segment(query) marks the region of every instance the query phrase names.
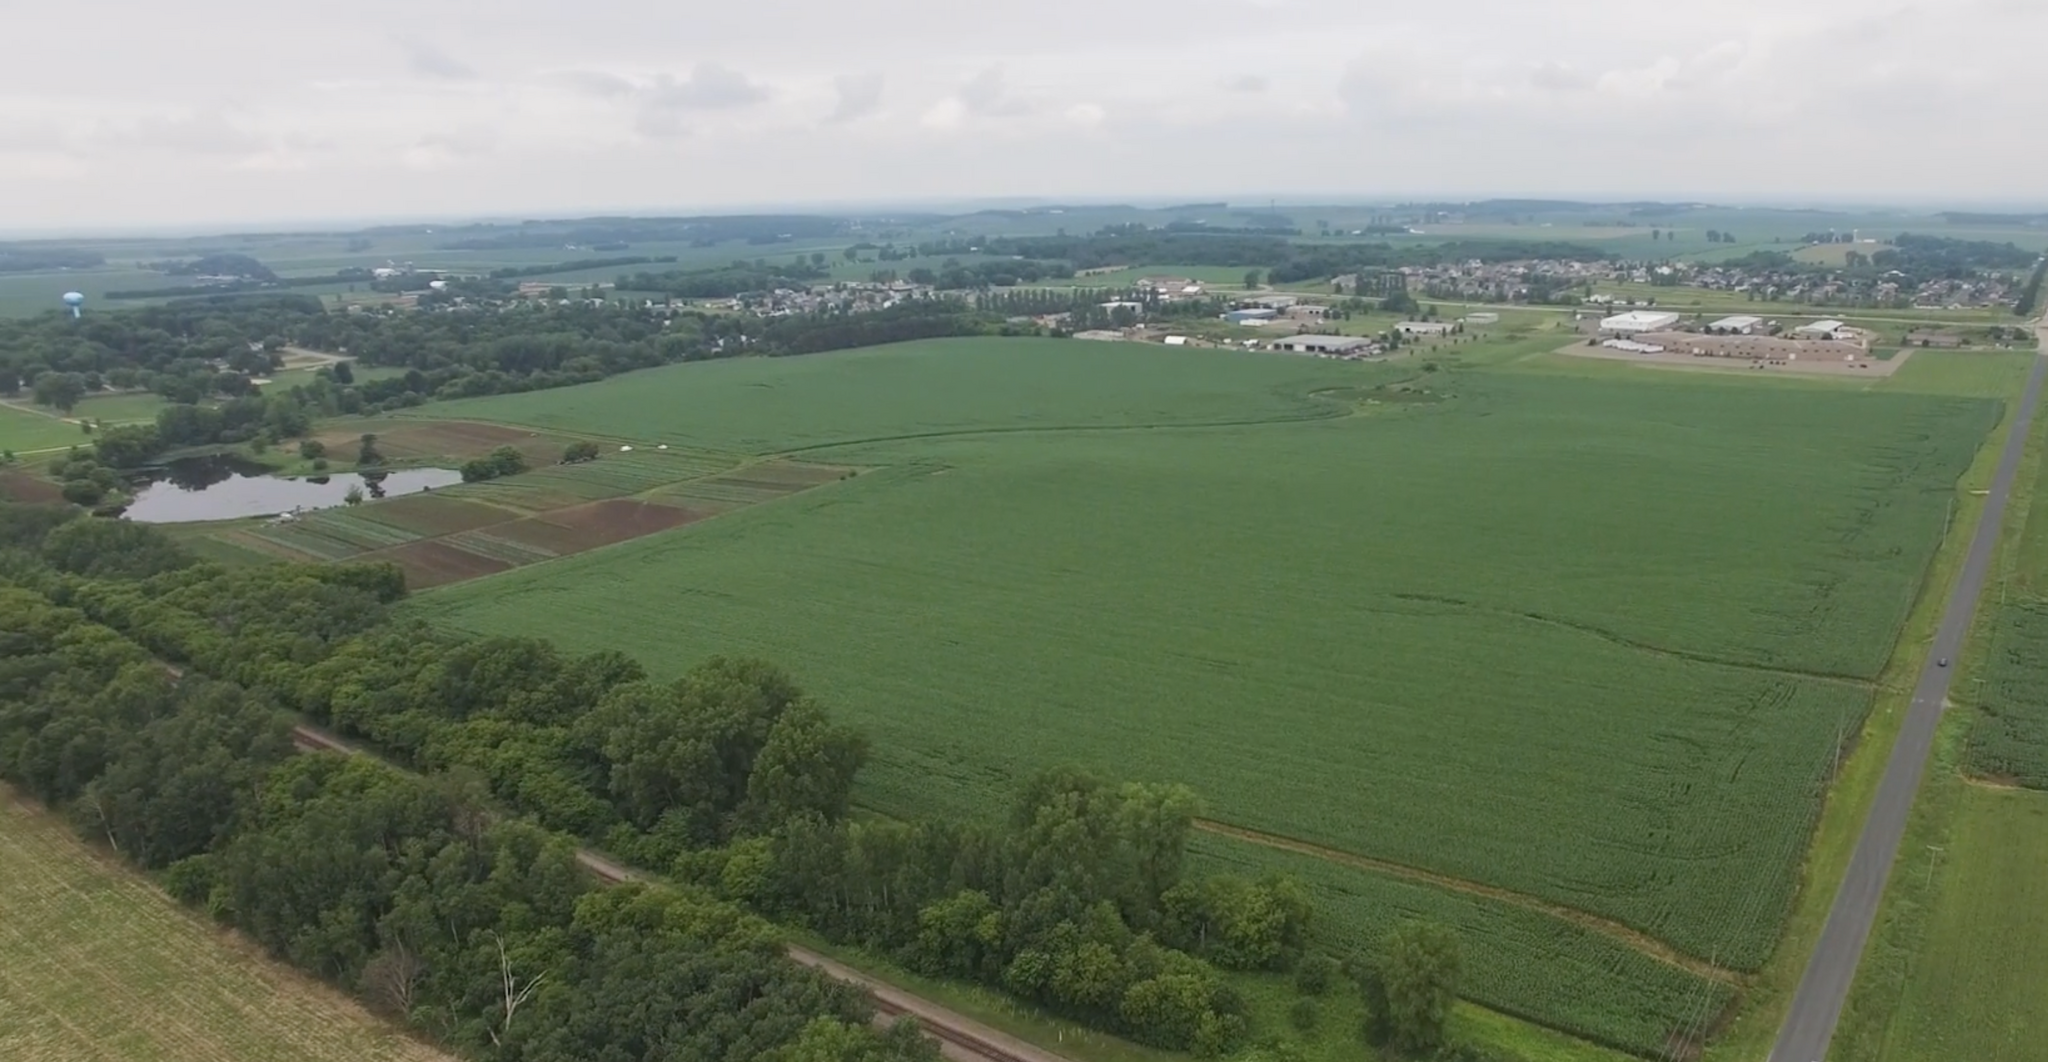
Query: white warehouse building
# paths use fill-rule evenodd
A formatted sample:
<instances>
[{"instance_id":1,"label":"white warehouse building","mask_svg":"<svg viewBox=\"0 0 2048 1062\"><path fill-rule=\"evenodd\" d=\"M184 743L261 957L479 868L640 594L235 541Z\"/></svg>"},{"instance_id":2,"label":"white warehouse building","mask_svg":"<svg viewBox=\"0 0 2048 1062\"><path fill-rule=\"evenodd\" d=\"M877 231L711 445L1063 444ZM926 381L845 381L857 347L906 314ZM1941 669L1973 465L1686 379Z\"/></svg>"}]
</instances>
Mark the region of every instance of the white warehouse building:
<instances>
[{"instance_id":1,"label":"white warehouse building","mask_svg":"<svg viewBox=\"0 0 2048 1062\"><path fill-rule=\"evenodd\" d=\"M1750 315L1733 315L1713 322L1706 326L1706 331L1710 334L1732 334L1749 335L1759 329L1764 323L1761 317Z\"/></svg>"},{"instance_id":2,"label":"white warehouse building","mask_svg":"<svg viewBox=\"0 0 2048 1062\"><path fill-rule=\"evenodd\" d=\"M1795 334L1803 338L1816 339L1834 339L1845 338L1846 324L1839 320L1825 319L1801 326L1794 330Z\"/></svg>"},{"instance_id":3,"label":"white warehouse building","mask_svg":"<svg viewBox=\"0 0 2048 1062\"><path fill-rule=\"evenodd\" d=\"M1638 310L1634 310L1605 318L1600 321L1600 331L1616 335L1629 335L1642 332L1653 332L1671 328L1679 322L1681 316L1675 313Z\"/></svg>"}]
</instances>

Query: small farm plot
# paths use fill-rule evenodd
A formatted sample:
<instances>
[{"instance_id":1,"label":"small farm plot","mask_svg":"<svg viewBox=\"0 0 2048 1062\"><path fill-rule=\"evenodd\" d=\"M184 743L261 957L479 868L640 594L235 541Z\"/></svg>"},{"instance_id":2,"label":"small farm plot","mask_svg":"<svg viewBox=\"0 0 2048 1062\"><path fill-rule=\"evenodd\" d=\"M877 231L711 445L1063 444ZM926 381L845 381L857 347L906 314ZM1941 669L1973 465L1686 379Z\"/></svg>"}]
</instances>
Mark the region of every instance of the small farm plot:
<instances>
[{"instance_id":1,"label":"small farm plot","mask_svg":"<svg viewBox=\"0 0 2048 1062\"><path fill-rule=\"evenodd\" d=\"M809 457L881 470L804 501L734 512L692 528L458 587L413 603L416 612L471 631L551 635L578 649L622 648L663 674L718 652L779 660L875 741L858 799L885 814L990 814L1029 770L1066 761L1195 786L1221 821L1584 910L1731 970L1754 970L1771 953L1841 741L1854 734L1942 529L1952 491L1999 412L1996 403L1915 395L1736 386L1696 389L1628 381L1452 370L1432 383L1447 399L1367 416L1293 420L1280 396L1251 387L1238 414L1185 430L1088 428L894 436ZM1075 409L1039 408L1046 421L1080 420L1098 395L1085 372L1069 378ZM1627 1036L1686 1022L1659 1003Z\"/></svg>"},{"instance_id":2,"label":"small farm plot","mask_svg":"<svg viewBox=\"0 0 2048 1062\"><path fill-rule=\"evenodd\" d=\"M89 850L73 837L60 817L26 808L0 790L0 1057L12 1062L188 1062L202 1058L247 1062L444 1062L446 1057L385 1024L336 990L279 965L180 906L144 878Z\"/></svg>"},{"instance_id":3,"label":"small farm plot","mask_svg":"<svg viewBox=\"0 0 2048 1062\"><path fill-rule=\"evenodd\" d=\"M430 537L480 528L505 521L517 515L501 508L449 496L445 493L422 493L363 506L358 513L361 519L391 526L410 532L416 537Z\"/></svg>"},{"instance_id":4,"label":"small farm plot","mask_svg":"<svg viewBox=\"0 0 2048 1062\"><path fill-rule=\"evenodd\" d=\"M275 547L325 561L345 560L370 551L398 546L422 537L417 533L391 524L368 518L355 508L319 511L294 520L265 523L256 527L241 529L241 535L259 539Z\"/></svg>"}]
</instances>

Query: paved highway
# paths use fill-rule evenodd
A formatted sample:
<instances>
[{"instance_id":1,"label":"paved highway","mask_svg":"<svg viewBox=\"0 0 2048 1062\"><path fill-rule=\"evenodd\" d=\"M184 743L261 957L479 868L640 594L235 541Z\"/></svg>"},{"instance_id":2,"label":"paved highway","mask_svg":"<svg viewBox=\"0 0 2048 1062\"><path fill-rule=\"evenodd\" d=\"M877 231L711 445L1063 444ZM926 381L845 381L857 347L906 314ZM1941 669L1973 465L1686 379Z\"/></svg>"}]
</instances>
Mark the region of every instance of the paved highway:
<instances>
[{"instance_id":1,"label":"paved highway","mask_svg":"<svg viewBox=\"0 0 2048 1062\"><path fill-rule=\"evenodd\" d=\"M1962 570L1948 600L1889 761L1815 951L1810 958L1770 1056L1770 1062L1823 1062L1879 907L1931 749L1953 672L1940 662L1957 657L1971 622L2001 530L2005 509L2048 368L2048 316L2036 325L2044 342L2030 374Z\"/></svg>"}]
</instances>

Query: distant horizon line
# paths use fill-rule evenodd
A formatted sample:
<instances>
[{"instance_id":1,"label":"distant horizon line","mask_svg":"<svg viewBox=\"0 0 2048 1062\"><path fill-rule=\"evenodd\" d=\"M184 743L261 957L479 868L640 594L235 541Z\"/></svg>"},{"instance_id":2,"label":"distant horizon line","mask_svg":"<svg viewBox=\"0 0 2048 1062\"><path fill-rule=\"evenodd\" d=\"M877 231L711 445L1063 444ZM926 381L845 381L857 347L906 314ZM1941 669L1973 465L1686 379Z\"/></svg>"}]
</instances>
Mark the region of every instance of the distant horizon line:
<instances>
[{"instance_id":1,"label":"distant horizon line","mask_svg":"<svg viewBox=\"0 0 2048 1062\"><path fill-rule=\"evenodd\" d=\"M1818 198L1742 196L1711 197L1632 194L1576 195L1327 194L1220 193L1173 196L1012 196L788 201L689 206L677 205L578 207L523 211L485 211L472 214L370 214L317 217L40 227L0 226L0 241L120 238L194 238L212 236L344 233L379 227L426 225L467 226L573 221L594 218L726 217L771 214L826 216L893 212L964 215L1006 209L1127 206L1135 209L1160 210L1183 204L1221 202L1233 207L1398 206L1422 203L1469 204L1519 200L1600 206L1649 203L1717 208L1844 213L1855 211L1895 211L1929 215L1942 212L2048 213L2048 202L1914 198Z\"/></svg>"}]
</instances>

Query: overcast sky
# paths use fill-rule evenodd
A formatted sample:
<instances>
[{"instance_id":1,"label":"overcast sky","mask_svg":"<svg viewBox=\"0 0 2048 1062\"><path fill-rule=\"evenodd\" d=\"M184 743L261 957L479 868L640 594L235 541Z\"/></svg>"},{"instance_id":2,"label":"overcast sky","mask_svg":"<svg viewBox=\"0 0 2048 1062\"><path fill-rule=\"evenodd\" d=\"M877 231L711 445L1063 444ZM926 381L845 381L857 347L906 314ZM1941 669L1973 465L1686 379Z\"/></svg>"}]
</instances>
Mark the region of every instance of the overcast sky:
<instances>
[{"instance_id":1,"label":"overcast sky","mask_svg":"<svg viewBox=\"0 0 2048 1062\"><path fill-rule=\"evenodd\" d=\"M1755 0L1385 3L1375 0L732 0L603 0L542 4L448 0L360 0L325 6L264 0L0 0L0 230L639 210L1012 197L1143 199L1227 195L1633 195L1779 201L2048 202L2048 4L2038 0Z\"/></svg>"}]
</instances>

